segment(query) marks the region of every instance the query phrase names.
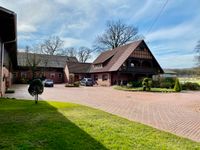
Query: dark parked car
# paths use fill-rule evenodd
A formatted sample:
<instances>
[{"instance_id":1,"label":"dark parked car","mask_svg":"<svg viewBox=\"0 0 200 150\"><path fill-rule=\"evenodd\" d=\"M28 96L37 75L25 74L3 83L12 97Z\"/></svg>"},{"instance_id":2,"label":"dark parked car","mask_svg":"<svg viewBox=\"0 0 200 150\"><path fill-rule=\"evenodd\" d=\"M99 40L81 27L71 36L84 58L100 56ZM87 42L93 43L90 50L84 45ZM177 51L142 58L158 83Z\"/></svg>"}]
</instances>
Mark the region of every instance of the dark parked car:
<instances>
[{"instance_id":1,"label":"dark parked car","mask_svg":"<svg viewBox=\"0 0 200 150\"><path fill-rule=\"evenodd\" d=\"M80 85L87 86L93 86L93 82L92 78L84 78L80 81Z\"/></svg>"},{"instance_id":2,"label":"dark parked car","mask_svg":"<svg viewBox=\"0 0 200 150\"><path fill-rule=\"evenodd\" d=\"M45 79L44 82L43 82L45 87L53 87L54 85L54 84L53 80L49 79Z\"/></svg>"}]
</instances>

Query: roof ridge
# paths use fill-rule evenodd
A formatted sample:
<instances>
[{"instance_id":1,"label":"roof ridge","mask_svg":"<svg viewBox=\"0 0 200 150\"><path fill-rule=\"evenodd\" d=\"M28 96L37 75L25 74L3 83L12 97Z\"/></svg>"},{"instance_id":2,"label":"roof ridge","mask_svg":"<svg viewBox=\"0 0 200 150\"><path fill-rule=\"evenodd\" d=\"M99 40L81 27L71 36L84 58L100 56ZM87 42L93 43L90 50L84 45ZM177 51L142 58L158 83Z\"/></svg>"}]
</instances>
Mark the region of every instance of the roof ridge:
<instances>
[{"instance_id":1,"label":"roof ridge","mask_svg":"<svg viewBox=\"0 0 200 150\"><path fill-rule=\"evenodd\" d=\"M35 53L29 52L27 53L29 54L33 54L46 56L50 56L63 57L76 58L75 56L71 56L57 55L53 55L47 54ZM18 53L24 53L24 54L28 52L20 52L19 50Z\"/></svg>"},{"instance_id":2,"label":"roof ridge","mask_svg":"<svg viewBox=\"0 0 200 150\"><path fill-rule=\"evenodd\" d=\"M74 63L79 64L91 64L93 63L85 62L66 62L69 63L73 63L76 64Z\"/></svg>"},{"instance_id":3,"label":"roof ridge","mask_svg":"<svg viewBox=\"0 0 200 150\"><path fill-rule=\"evenodd\" d=\"M115 49L111 49L101 52L102 53L103 53L114 50L118 49L122 47L134 44L137 42L141 42L145 40L142 39L141 40L133 41L129 42L131 43L127 43L123 45L120 45L120 46L113 48Z\"/></svg>"}]
</instances>

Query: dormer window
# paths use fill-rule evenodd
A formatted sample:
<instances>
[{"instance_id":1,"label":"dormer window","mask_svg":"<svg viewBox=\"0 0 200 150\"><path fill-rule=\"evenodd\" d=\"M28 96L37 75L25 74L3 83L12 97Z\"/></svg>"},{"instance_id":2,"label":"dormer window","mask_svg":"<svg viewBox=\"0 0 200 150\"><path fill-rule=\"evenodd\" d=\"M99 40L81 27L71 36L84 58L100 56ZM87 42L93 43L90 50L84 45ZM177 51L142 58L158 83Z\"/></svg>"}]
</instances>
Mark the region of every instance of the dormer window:
<instances>
[{"instance_id":1,"label":"dormer window","mask_svg":"<svg viewBox=\"0 0 200 150\"><path fill-rule=\"evenodd\" d=\"M94 64L94 68L97 69L102 68L104 66L101 64Z\"/></svg>"}]
</instances>

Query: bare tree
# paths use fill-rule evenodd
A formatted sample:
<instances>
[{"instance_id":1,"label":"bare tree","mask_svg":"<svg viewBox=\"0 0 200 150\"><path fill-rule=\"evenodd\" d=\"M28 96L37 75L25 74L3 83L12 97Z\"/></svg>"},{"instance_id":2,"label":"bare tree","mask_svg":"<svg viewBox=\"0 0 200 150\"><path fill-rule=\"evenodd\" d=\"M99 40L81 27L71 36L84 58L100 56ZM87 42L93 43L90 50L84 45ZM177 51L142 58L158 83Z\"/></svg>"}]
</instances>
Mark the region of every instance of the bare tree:
<instances>
[{"instance_id":1,"label":"bare tree","mask_svg":"<svg viewBox=\"0 0 200 150\"><path fill-rule=\"evenodd\" d=\"M195 48L196 56L195 56L197 63L197 64L200 68L200 39L197 43L196 47Z\"/></svg>"},{"instance_id":2,"label":"bare tree","mask_svg":"<svg viewBox=\"0 0 200 150\"><path fill-rule=\"evenodd\" d=\"M77 57L77 50L73 47L68 47L70 48L66 48L65 51L65 55L69 57Z\"/></svg>"},{"instance_id":3,"label":"bare tree","mask_svg":"<svg viewBox=\"0 0 200 150\"><path fill-rule=\"evenodd\" d=\"M52 36L47 39L45 40L44 41L41 45L41 49L42 53L52 55L54 55L60 52L63 47L63 41L57 36Z\"/></svg>"},{"instance_id":4,"label":"bare tree","mask_svg":"<svg viewBox=\"0 0 200 150\"><path fill-rule=\"evenodd\" d=\"M104 51L108 49L113 49L119 46L126 44L127 42L136 40L142 37L138 35L138 28L135 27L131 25L127 25L122 22L120 21L122 20L117 20L119 21L108 21L107 23L107 27L105 31L102 35L97 36L95 46L94 44L94 48L98 51Z\"/></svg>"},{"instance_id":5,"label":"bare tree","mask_svg":"<svg viewBox=\"0 0 200 150\"><path fill-rule=\"evenodd\" d=\"M84 62L85 63L89 58L90 60L91 56L92 50L86 47L80 47L78 51L78 58L80 62Z\"/></svg>"},{"instance_id":6,"label":"bare tree","mask_svg":"<svg viewBox=\"0 0 200 150\"><path fill-rule=\"evenodd\" d=\"M27 65L32 73L32 78L35 78L36 70L38 66L42 60L42 59L37 56L36 52L33 52L36 50L34 49L31 50L29 46L26 46L25 50L26 54L26 67ZM29 52L32 51L32 53Z\"/></svg>"}]
</instances>

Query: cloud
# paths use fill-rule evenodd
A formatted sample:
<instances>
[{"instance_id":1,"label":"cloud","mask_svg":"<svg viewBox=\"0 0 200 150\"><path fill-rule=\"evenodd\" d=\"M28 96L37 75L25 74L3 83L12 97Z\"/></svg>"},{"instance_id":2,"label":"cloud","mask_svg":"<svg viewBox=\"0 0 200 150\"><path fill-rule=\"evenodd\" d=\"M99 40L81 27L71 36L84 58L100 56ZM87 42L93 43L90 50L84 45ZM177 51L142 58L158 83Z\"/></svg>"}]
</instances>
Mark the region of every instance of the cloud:
<instances>
[{"instance_id":1,"label":"cloud","mask_svg":"<svg viewBox=\"0 0 200 150\"><path fill-rule=\"evenodd\" d=\"M17 29L19 33L20 32L26 32L24 33L29 32L36 32L37 30L37 28L35 26L26 24L19 24Z\"/></svg>"},{"instance_id":2,"label":"cloud","mask_svg":"<svg viewBox=\"0 0 200 150\"><path fill-rule=\"evenodd\" d=\"M173 55L175 56L170 55L170 56L168 55L158 59L158 60L163 68L190 68L195 66L196 64L195 59L193 54L188 54L184 55Z\"/></svg>"},{"instance_id":3,"label":"cloud","mask_svg":"<svg viewBox=\"0 0 200 150\"><path fill-rule=\"evenodd\" d=\"M21 34L19 35L18 36L18 40L31 40L32 38L32 36L31 35L23 34L24 35Z\"/></svg>"},{"instance_id":4,"label":"cloud","mask_svg":"<svg viewBox=\"0 0 200 150\"><path fill-rule=\"evenodd\" d=\"M148 0L147 3L146 1L142 7L140 6L137 10L133 17L133 18L137 20L144 16L145 16L146 12L153 7L150 7L154 4L153 1L154 0Z\"/></svg>"},{"instance_id":5,"label":"cloud","mask_svg":"<svg viewBox=\"0 0 200 150\"><path fill-rule=\"evenodd\" d=\"M75 47L84 46L91 47L97 35L101 34L105 29L105 25L106 21L120 19L126 23L139 27L140 33L146 37L147 44L163 66L168 67L178 66L182 65L182 67L194 65L192 61L193 57L193 50L197 41L199 40L200 30L199 25L200 23L199 4L198 0L179 2L181 1L169 1L161 16L153 27L151 32L147 35L145 35L151 25L160 11L166 0L155 1L151 0L142 0L138 1L126 0L111 0L107 1L91 0L37 0L22 0L13 2L13 0L1 0L0 5L12 10L17 13L18 31L18 44L19 48L24 47L24 45L30 45L41 42L44 39L52 35L57 35L64 40L65 47ZM168 61L173 59L176 61Z\"/></svg>"},{"instance_id":6,"label":"cloud","mask_svg":"<svg viewBox=\"0 0 200 150\"><path fill-rule=\"evenodd\" d=\"M146 36L147 40L153 40L151 41L158 40L167 40L181 38L179 37L183 38L183 36L189 34L194 30L194 26L193 24L185 23L183 24L181 24L174 27L166 28L166 27L162 29L157 30L153 32L152 32Z\"/></svg>"},{"instance_id":7,"label":"cloud","mask_svg":"<svg viewBox=\"0 0 200 150\"><path fill-rule=\"evenodd\" d=\"M88 42L82 39L79 39L67 37L68 38L63 37L61 38L64 42L64 47L77 47L84 46L88 46Z\"/></svg>"},{"instance_id":8,"label":"cloud","mask_svg":"<svg viewBox=\"0 0 200 150\"><path fill-rule=\"evenodd\" d=\"M153 52L159 59L159 61L163 67L174 68L178 67L176 68L194 67L195 65L194 54L195 56L194 48L196 44L199 39L199 35L200 31L199 27L200 21L200 15L196 15L196 16L192 18L190 18L189 22L188 20L184 20L180 23L169 27L161 26L160 28L156 29L147 35L146 38L150 47Z\"/></svg>"}]
</instances>

